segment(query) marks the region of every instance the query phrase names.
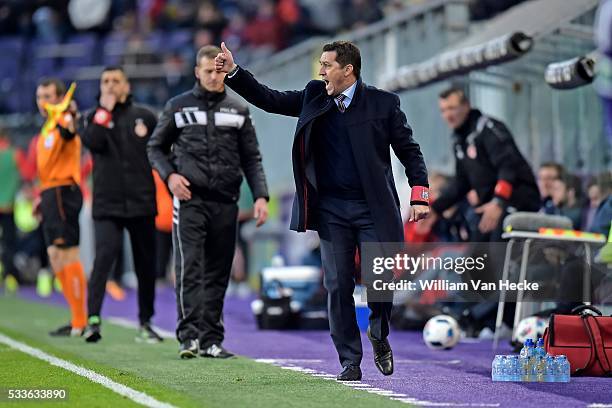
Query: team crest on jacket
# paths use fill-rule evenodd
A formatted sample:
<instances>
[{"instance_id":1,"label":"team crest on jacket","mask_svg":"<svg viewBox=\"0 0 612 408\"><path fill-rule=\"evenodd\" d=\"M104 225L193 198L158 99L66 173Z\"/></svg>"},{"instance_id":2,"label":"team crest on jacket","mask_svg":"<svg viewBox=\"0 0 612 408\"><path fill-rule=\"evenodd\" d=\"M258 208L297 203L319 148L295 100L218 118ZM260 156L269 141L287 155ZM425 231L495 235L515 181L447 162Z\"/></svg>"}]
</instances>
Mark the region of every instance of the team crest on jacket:
<instances>
[{"instance_id":1,"label":"team crest on jacket","mask_svg":"<svg viewBox=\"0 0 612 408\"><path fill-rule=\"evenodd\" d=\"M144 123L143 119L139 118L135 120L135 125L134 132L135 132L137 136L141 137L141 138L146 136L148 132L148 128L147 127Z\"/></svg>"},{"instance_id":2,"label":"team crest on jacket","mask_svg":"<svg viewBox=\"0 0 612 408\"><path fill-rule=\"evenodd\" d=\"M466 152L468 157L472 159L476 159L477 155L477 150L475 145L471 144L467 146Z\"/></svg>"}]
</instances>

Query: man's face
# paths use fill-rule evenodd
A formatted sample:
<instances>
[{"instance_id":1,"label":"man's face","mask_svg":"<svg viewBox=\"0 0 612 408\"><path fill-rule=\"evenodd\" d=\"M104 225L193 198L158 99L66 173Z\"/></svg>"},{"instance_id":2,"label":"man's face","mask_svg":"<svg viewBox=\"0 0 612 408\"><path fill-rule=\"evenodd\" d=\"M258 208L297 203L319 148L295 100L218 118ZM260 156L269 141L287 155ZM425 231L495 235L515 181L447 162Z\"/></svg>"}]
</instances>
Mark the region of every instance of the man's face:
<instances>
[{"instance_id":1,"label":"man's face","mask_svg":"<svg viewBox=\"0 0 612 408\"><path fill-rule=\"evenodd\" d=\"M46 86L40 85L37 87L36 94L36 101L39 112L43 117L47 117L47 113L44 108L45 104L57 104L61 102L62 96L57 94L57 90L55 84L51 84Z\"/></svg>"},{"instance_id":2,"label":"man's face","mask_svg":"<svg viewBox=\"0 0 612 408\"><path fill-rule=\"evenodd\" d=\"M130 92L130 86L126 76L122 71L119 70L103 71L100 82L100 90L102 95L110 94L115 96L119 102L124 102L127 98Z\"/></svg>"},{"instance_id":3,"label":"man's face","mask_svg":"<svg viewBox=\"0 0 612 408\"><path fill-rule=\"evenodd\" d=\"M454 93L445 98L439 98L439 106L441 114L444 120L451 129L457 129L464 123L467 118L470 111L470 106L468 102L462 100L462 96L458 93Z\"/></svg>"},{"instance_id":4,"label":"man's face","mask_svg":"<svg viewBox=\"0 0 612 408\"><path fill-rule=\"evenodd\" d=\"M560 177L557 171L554 167L541 167L538 172L538 185L540 192L541 197L545 198L552 196L554 184Z\"/></svg>"},{"instance_id":5,"label":"man's face","mask_svg":"<svg viewBox=\"0 0 612 408\"><path fill-rule=\"evenodd\" d=\"M603 196L601 189L599 185L591 185L588 190L588 195L590 203L592 208L598 208L602 200Z\"/></svg>"},{"instance_id":6,"label":"man's face","mask_svg":"<svg viewBox=\"0 0 612 408\"><path fill-rule=\"evenodd\" d=\"M551 192L551 197L553 202L555 206L559 207L563 205L567 202L568 196L568 191L567 186L564 181L560 179L556 179L552 181Z\"/></svg>"},{"instance_id":7,"label":"man's face","mask_svg":"<svg viewBox=\"0 0 612 408\"><path fill-rule=\"evenodd\" d=\"M352 65L348 64L343 67L336 61L337 51L327 51L322 53L320 60L320 67L319 74L326 85L327 95L334 96L338 95L349 87L353 81L352 69Z\"/></svg>"},{"instance_id":8,"label":"man's face","mask_svg":"<svg viewBox=\"0 0 612 408\"><path fill-rule=\"evenodd\" d=\"M226 73L216 71L215 67L214 58L202 57L195 69L195 75L199 82L200 86L209 92L223 92L224 88L224 80Z\"/></svg>"}]
</instances>

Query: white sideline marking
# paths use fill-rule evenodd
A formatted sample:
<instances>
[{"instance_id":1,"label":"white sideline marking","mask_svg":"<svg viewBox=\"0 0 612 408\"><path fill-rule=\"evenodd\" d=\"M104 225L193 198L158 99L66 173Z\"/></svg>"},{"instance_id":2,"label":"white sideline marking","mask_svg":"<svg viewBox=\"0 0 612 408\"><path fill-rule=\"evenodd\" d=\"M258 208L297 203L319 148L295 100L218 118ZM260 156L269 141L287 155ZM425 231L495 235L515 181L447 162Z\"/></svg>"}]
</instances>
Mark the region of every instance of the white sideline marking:
<instances>
[{"instance_id":1,"label":"white sideline marking","mask_svg":"<svg viewBox=\"0 0 612 408\"><path fill-rule=\"evenodd\" d=\"M105 320L118 326L133 329L138 329L140 325L128 319L119 317L110 317ZM166 338L171 339L176 338L175 333L162 329L156 326L151 326L162 338Z\"/></svg>"},{"instance_id":2,"label":"white sideline marking","mask_svg":"<svg viewBox=\"0 0 612 408\"><path fill-rule=\"evenodd\" d=\"M88 379L93 382L101 385L120 395L124 396L137 403L148 407L159 408L175 408L172 404L161 402L146 394L116 382L105 376L67 361L48 354L39 349L34 348L15 340L0 333L0 342L14 349L39 359Z\"/></svg>"},{"instance_id":3,"label":"white sideline marking","mask_svg":"<svg viewBox=\"0 0 612 408\"><path fill-rule=\"evenodd\" d=\"M427 364L450 365L456 365L461 363L461 360L456 359L452 360L421 360L405 359L402 359L393 361L397 364Z\"/></svg>"},{"instance_id":4,"label":"white sideline marking","mask_svg":"<svg viewBox=\"0 0 612 408\"><path fill-rule=\"evenodd\" d=\"M293 363L322 363L323 361L324 360L316 359L256 359L255 361L269 364L273 364L278 363L276 364Z\"/></svg>"},{"instance_id":5,"label":"white sideline marking","mask_svg":"<svg viewBox=\"0 0 612 408\"><path fill-rule=\"evenodd\" d=\"M460 407L499 407L500 403L465 403L443 402L436 402L420 400L395 391L373 387L369 384L364 383L360 381L337 381L339 383L354 389L383 396L393 400L418 406ZM287 362L322 362L322 360L290 359L257 359L254 361L280 367L286 370L301 372L319 378L326 380L335 380L336 376L324 372L306 368L289 363ZM425 363L460 364L461 360L436 361L432 360L399 360L399 362L406 363ZM612 406L594 406L590 408L612 408Z\"/></svg>"},{"instance_id":6,"label":"white sideline marking","mask_svg":"<svg viewBox=\"0 0 612 408\"><path fill-rule=\"evenodd\" d=\"M593 403L589 405L588 404L587 408L612 408L612 404L611 404Z\"/></svg>"},{"instance_id":7,"label":"white sideline marking","mask_svg":"<svg viewBox=\"0 0 612 408\"><path fill-rule=\"evenodd\" d=\"M378 394L382 396L390 397L390 399L419 406L462 407L499 407L500 403L464 403L442 402L422 401L394 391L375 388L368 384L363 383L359 381L352 381L348 382L338 382L354 389L368 392ZM257 362L274 365L290 371L302 372L306 374L326 380L335 380L336 376L331 374L298 366L294 363L322 363L324 360L316 359L254 359ZM453 365L460 364L462 360L424 360L400 359L395 363L406 364L420 364L424 363L433 364L444 364ZM128 319L117 317L111 317L106 320L120 326L128 328L138 328L138 324ZM154 327L159 334L165 338L174 338L176 334ZM612 408L612 405L596 404L592 404L587 408Z\"/></svg>"}]
</instances>

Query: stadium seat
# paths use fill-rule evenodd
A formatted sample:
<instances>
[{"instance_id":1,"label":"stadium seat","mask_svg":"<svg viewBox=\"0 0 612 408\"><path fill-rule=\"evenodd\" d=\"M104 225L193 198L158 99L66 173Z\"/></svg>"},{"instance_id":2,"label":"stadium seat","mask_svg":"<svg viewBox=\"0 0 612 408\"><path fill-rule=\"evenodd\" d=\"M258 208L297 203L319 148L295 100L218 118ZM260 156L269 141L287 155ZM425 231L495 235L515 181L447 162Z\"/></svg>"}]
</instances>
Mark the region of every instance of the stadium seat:
<instances>
[{"instance_id":1,"label":"stadium seat","mask_svg":"<svg viewBox=\"0 0 612 408\"><path fill-rule=\"evenodd\" d=\"M21 38L17 37L7 37L0 39L0 55L9 56L0 60L0 110L13 111L17 111L21 106L19 98L15 98L16 91L19 87L20 73L25 45L25 41Z\"/></svg>"}]
</instances>

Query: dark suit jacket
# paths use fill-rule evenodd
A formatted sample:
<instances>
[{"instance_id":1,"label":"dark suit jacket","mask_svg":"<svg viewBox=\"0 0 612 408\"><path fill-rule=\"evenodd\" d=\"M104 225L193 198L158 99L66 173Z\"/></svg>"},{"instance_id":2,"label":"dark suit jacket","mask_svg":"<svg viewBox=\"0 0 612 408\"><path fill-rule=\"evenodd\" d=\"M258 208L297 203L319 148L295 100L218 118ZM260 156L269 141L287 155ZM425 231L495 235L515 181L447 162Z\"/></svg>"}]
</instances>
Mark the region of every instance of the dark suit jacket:
<instances>
[{"instance_id":1,"label":"dark suit jacket","mask_svg":"<svg viewBox=\"0 0 612 408\"><path fill-rule=\"evenodd\" d=\"M412 132L400 107L399 96L367 85L359 80L351 103L345 112L352 150L349 154L353 154L368 205L370 209L376 232L381 242L403 242L403 232L398 197L393 178L390 153L391 146L405 168L410 186L428 186L426 166L418 144L412 137ZM320 80L311 80L302 91L275 91L261 84L246 70L239 68L232 78L226 77L225 83L249 102L267 112L298 117L292 151L293 172L296 188L290 229L302 232L308 229L318 230L317 210L318 199L311 141L314 120L336 106L332 97L327 95L324 82Z\"/></svg>"}]
</instances>

